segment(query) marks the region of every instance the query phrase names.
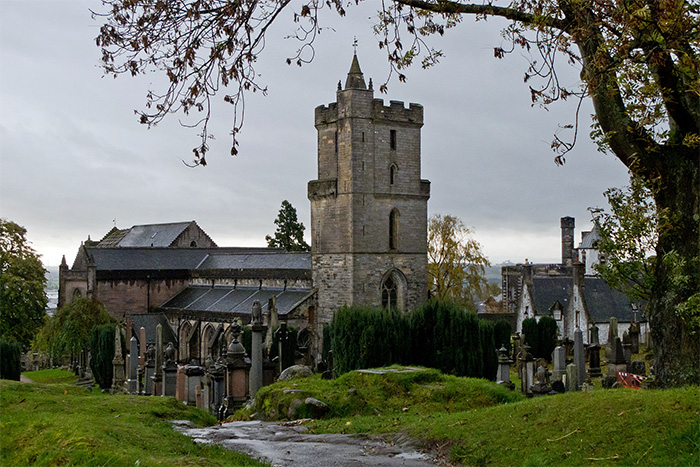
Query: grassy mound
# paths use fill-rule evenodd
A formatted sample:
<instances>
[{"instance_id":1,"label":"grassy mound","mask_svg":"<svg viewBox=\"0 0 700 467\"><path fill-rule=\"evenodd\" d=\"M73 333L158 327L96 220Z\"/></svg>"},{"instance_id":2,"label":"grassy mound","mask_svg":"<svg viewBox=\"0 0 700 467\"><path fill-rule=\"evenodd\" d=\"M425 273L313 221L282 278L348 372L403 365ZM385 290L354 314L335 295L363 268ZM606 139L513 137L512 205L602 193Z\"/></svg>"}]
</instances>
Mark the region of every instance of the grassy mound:
<instances>
[{"instance_id":1,"label":"grassy mound","mask_svg":"<svg viewBox=\"0 0 700 467\"><path fill-rule=\"evenodd\" d=\"M119 395L111 396L66 384L26 384L1 380L0 388L0 465L79 465L83 466L184 465L208 466L225 465L262 465L246 456L214 446L195 445L191 439L174 431L168 421L176 419L188 419L200 426L214 424L217 420L206 412L185 406L171 397L152 397Z\"/></svg>"},{"instance_id":2,"label":"grassy mound","mask_svg":"<svg viewBox=\"0 0 700 467\"><path fill-rule=\"evenodd\" d=\"M378 370L363 370L349 372L335 380L324 380L318 375L281 382L262 388L258 393L253 408L237 412L236 419L246 419L255 414L256 418L279 420L312 417L313 407L294 401L304 401L308 396L323 401L329 408L324 418L333 418L368 415L410 413L421 414L437 412L456 412L521 400L522 396L485 380L450 376L433 369L395 366Z\"/></svg>"},{"instance_id":3,"label":"grassy mound","mask_svg":"<svg viewBox=\"0 0 700 467\"><path fill-rule=\"evenodd\" d=\"M521 466L555 465L570 466L594 465L599 466L615 465L700 466L700 391L697 386L670 390L598 390L591 393L579 392L524 400L514 403L452 413L403 413L387 416L365 416L315 421L307 425L312 432L355 433L372 433L376 434L402 432L423 440L429 446L445 446L452 461L464 465Z\"/></svg>"}]
</instances>

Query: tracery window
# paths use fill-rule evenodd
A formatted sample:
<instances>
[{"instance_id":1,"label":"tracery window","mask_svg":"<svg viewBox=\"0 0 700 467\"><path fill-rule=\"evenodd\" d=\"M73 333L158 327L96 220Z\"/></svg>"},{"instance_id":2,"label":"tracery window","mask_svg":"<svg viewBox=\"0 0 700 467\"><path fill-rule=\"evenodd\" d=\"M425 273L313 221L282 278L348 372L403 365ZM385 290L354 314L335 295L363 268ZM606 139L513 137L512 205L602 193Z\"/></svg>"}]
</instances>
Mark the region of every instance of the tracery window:
<instances>
[{"instance_id":1,"label":"tracery window","mask_svg":"<svg viewBox=\"0 0 700 467\"><path fill-rule=\"evenodd\" d=\"M384 282L382 286L382 307L389 309L393 309L397 308L397 299L398 297L397 286L395 282L390 275Z\"/></svg>"}]
</instances>

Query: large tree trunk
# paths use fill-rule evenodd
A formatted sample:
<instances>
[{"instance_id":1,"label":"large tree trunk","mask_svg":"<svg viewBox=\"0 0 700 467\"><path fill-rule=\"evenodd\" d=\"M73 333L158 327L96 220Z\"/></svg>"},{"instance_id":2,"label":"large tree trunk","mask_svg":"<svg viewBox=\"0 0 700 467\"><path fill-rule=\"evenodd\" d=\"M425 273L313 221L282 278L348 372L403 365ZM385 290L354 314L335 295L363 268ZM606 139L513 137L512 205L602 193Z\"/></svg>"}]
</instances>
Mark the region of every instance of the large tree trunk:
<instances>
[{"instance_id":1,"label":"large tree trunk","mask_svg":"<svg viewBox=\"0 0 700 467\"><path fill-rule=\"evenodd\" d=\"M655 271L656 279L648 309L649 321L655 352L654 373L659 384L664 387L680 384L700 384L700 330L678 314L678 305L683 303L691 296L700 292L700 213L700 157L694 149L677 147L673 154L665 154L655 195L660 220L659 237Z\"/></svg>"}]
</instances>

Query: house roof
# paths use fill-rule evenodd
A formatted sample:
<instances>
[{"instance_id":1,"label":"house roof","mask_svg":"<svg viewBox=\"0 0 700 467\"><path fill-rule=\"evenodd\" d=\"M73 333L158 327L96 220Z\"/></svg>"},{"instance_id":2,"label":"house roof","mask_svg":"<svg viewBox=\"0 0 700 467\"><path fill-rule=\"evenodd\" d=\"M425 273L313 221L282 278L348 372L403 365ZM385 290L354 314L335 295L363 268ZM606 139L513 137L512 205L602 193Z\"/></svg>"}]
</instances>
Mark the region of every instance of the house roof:
<instances>
[{"instance_id":1,"label":"house roof","mask_svg":"<svg viewBox=\"0 0 700 467\"><path fill-rule=\"evenodd\" d=\"M598 227L594 225L594 229L584 235L581 242L578 247L580 249L592 249L597 248L597 244L600 239L600 233Z\"/></svg>"},{"instance_id":2,"label":"house roof","mask_svg":"<svg viewBox=\"0 0 700 467\"><path fill-rule=\"evenodd\" d=\"M558 301L565 310L568 306L571 294L573 283L572 277L539 277L535 276L530 290L534 311L538 316L551 315L550 308Z\"/></svg>"},{"instance_id":3,"label":"house roof","mask_svg":"<svg viewBox=\"0 0 700 467\"><path fill-rule=\"evenodd\" d=\"M618 322L633 322L633 314L630 301L627 296L616 290L611 289L603 279L594 277L586 277L585 282L584 295L589 315L592 321L599 323L607 322L613 317L617 318ZM642 316L638 316L637 321L646 321Z\"/></svg>"},{"instance_id":4,"label":"house roof","mask_svg":"<svg viewBox=\"0 0 700 467\"><path fill-rule=\"evenodd\" d=\"M253 301L257 300L261 303L263 312L268 311L268 302L270 298L276 297L276 307L279 315L284 316L292 311L313 294L312 289L304 288L251 287L241 286L200 286L194 285L188 287L162 305L160 309L167 310L172 309L179 310L209 312L219 312L246 315L251 314Z\"/></svg>"}]
</instances>

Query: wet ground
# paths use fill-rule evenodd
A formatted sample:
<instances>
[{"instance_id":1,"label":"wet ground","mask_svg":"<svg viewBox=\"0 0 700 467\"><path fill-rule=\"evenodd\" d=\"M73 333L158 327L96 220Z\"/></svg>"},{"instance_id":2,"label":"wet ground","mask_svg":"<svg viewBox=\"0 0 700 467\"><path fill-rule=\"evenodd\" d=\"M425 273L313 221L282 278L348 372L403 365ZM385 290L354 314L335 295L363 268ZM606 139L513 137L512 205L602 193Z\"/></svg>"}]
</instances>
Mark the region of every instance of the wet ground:
<instances>
[{"instance_id":1,"label":"wet ground","mask_svg":"<svg viewBox=\"0 0 700 467\"><path fill-rule=\"evenodd\" d=\"M268 461L275 466L288 466L319 467L342 466L352 467L361 466L396 466L417 467L441 465L431 454L422 453L413 441L408 438L398 435L389 442L363 435L324 434L305 434L306 427L299 423L284 423L255 421L226 423L222 425L203 428L193 428L190 421L173 421L177 430L193 438L196 443L215 444L250 455L255 458Z\"/></svg>"}]
</instances>

